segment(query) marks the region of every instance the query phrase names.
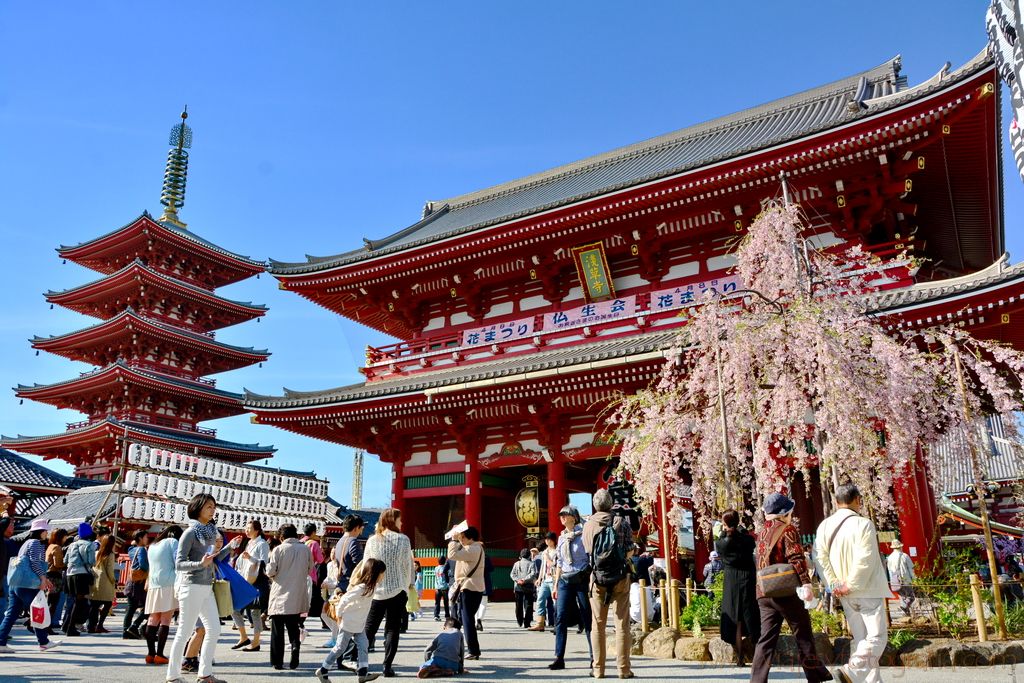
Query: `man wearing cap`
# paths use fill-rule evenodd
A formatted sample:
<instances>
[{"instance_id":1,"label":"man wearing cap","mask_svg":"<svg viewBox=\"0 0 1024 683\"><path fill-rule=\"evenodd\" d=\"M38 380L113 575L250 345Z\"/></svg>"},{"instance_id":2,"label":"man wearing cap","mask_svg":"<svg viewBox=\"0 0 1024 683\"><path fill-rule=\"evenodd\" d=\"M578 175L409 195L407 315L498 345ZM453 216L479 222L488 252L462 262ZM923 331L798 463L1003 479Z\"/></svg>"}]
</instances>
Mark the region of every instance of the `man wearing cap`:
<instances>
[{"instance_id":1,"label":"man wearing cap","mask_svg":"<svg viewBox=\"0 0 1024 683\"><path fill-rule=\"evenodd\" d=\"M881 683L879 660L887 643L886 599L891 595L878 544L877 533L871 521L859 514L863 503L859 490L852 484L843 484L835 491L835 499L839 509L820 524L817 530L815 544L819 564L834 596L840 599L852 637L851 654L848 663L836 669L839 680L845 683Z\"/></svg>"},{"instance_id":2,"label":"man wearing cap","mask_svg":"<svg viewBox=\"0 0 1024 683\"><path fill-rule=\"evenodd\" d=\"M891 591L899 595L900 599L900 607L907 616L911 616L911 608L916 598L912 584L914 577L914 569L912 559L902 551L904 544L897 538L891 542L890 547L892 552L887 559L887 567L889 575Z\"/></svg>"},{"instance_id":3,"label":"man wearing cap","mask_svg":"<svg viewBox=\"0 0 1024 683\"><path fill-rule=\"evenodd\" d=\"M558 539L555 551L556 564L553 593L555 604L555 660L548 668L554 670L565 669L564 659L567 642L568 622L577 611L579 623L585 630L590 656L592 661L591 633L592 623L588 595L590 572L590 562L583 543L580 514L574 505L565 505L558 514L564 528Z\"/></svg>"}]
</instances>

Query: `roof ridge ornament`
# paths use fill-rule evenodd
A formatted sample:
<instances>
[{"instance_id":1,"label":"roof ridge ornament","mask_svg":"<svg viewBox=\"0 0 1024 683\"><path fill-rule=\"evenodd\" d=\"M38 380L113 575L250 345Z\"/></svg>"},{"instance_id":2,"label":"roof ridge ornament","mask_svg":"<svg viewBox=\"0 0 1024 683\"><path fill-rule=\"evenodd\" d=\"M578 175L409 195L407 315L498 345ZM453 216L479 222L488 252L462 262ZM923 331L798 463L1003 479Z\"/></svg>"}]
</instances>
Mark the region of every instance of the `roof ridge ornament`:
<instances>
[{"instance_id":1,"label":"roof ridge ornament","mask_svg":"<svg viewBox=\"0 0 1024 683\"><path fill-rule=\"evenodd\" d=\"M187 115L187 104L181 114L181 123L172 127L169 142L172 147L168 153L160 202L165 208L158 221L162 223L167 223L179 228L186 228L187 224L180 220L177 212L184 204L188 165L188 152L185 150L190 148L192 143L192 130L186 123Z\"/></svg>"}]
</instances>

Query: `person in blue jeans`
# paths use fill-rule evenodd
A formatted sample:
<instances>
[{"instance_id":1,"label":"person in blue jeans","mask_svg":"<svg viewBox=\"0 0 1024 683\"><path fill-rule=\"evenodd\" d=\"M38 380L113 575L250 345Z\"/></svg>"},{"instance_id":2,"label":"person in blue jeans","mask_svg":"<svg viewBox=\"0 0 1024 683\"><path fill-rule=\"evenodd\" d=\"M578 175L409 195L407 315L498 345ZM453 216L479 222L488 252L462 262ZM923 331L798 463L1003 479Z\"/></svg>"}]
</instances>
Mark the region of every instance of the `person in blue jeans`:
<instances>
[{"instance_id":1,"label":"person in blue jeans","mask_svg":"<svg viewBox=\"0 0 1024 683\"><path fill-rule=\"evenodd\" d=\"M6 613L8 589L7 580L7 572L10 560L10 544L8 540L14 530L14 519L10 516L13 509L14 499L11 490L4 486L0 486L0 616Z\"/></svg>"},{"instance_id":2,"label":"person in blue jeans","mask_svg":"<svg viewBox=\"0 0 1024 683\"><path fill-rule=\"evenodd\" d=\"M16 652L6 644L12 629L22 612L29 608L39 591L52 591L54 586L47 577L47 564L45 559L46 543L49 531L48 520L37 520L32 523L28 540L23 545L18 555L18 566L10 581L10 592L7 608L0 626L0 654L8 654ZM32 629L36 635L41 652L54 648L59 643L50 641L48 637L48 629Z\"/></svg>"},{"instance_id":3,"label":"person in blue jeans","mask_svg":"<svg viewBox=\"0 0 1024 683\"><path fill-rule=\"evenodd\" d=\"M547 668L555 670L565 669L564 659L567 642L568 622L578 614L578 623L584 628L591 660L593 656L591 641L592 620L588 594L590 574L590 563L583 544L579 511L574 505L566 505L559 511L559 517L564 529L558 539L555 554L556 566L554 583L555 619L555 660Z\"/></svg>"}]
</instances>

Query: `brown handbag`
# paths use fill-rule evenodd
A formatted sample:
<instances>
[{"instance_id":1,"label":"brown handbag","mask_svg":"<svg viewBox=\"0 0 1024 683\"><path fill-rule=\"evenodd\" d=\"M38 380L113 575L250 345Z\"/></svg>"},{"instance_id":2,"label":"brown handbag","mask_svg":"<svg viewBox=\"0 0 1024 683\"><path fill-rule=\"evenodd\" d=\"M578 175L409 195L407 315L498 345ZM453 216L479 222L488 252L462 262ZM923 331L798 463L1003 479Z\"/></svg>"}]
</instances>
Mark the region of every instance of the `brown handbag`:
<instances>
[{"instance_id":1,"label":"brown handbag","mask_svg":"<svg viewBox=\"0 0 1024 683\"><path fill-rule=\"evenodd\" d=\"M796 589L802 585L801 579L795 567L791 563L787 562L764 566L757 571L757 583L761 593L764 597L773 598L788 597L796 594ZM777 529L766 549L765 561L770 558L773 551L787 528L784 524Z\"/></svg>"}]
</instances>

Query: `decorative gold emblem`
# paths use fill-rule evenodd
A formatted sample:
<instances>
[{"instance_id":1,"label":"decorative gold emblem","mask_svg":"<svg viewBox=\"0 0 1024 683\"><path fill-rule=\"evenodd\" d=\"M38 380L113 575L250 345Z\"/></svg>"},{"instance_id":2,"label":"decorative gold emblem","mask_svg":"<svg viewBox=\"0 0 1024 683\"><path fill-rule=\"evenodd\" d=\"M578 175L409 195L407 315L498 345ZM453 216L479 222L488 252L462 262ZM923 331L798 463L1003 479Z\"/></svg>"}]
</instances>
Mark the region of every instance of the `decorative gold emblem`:
<instances>
[{"instance_id":1,"label":"decorative gold emblem","mask_svg":"<svg viewBox=\"0 0 1024 683\"><path fill-rule=\"evenodd\" d=\"M517 494L515 500L515 507L517 518L520 524L530 530L539 526L540 516L539 481L535 475L529 475L523 478L524 486Z\"/></svg>"}]
</instances>

